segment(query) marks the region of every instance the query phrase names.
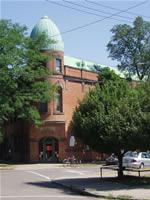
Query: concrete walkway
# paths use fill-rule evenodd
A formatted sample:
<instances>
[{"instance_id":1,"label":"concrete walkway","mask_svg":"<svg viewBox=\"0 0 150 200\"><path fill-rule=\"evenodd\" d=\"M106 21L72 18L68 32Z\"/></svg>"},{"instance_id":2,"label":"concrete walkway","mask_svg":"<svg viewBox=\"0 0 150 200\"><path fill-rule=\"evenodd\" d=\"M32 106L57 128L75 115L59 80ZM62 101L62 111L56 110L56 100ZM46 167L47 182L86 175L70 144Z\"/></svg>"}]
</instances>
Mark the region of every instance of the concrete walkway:
<instances>
[{"instance_id":1,"label":"concrete walkway","mask_svg":"<svg viewBox=\"0 0 150 200\"><path fill-rule=\"evenodd\" d=\"M66 179L58 180L58 179L54 181L55 183L71 189L82 194L86 195L90 195L103 198L112 197L121 197L125 199L130 198L136 200L150 200L150 185L149 185L142 187L133 187L118 183L108 181L107 178L105 178L101 179L96 177L94 178L88 177L86 178L78 178Z\"/></svg>"}]
</instances>

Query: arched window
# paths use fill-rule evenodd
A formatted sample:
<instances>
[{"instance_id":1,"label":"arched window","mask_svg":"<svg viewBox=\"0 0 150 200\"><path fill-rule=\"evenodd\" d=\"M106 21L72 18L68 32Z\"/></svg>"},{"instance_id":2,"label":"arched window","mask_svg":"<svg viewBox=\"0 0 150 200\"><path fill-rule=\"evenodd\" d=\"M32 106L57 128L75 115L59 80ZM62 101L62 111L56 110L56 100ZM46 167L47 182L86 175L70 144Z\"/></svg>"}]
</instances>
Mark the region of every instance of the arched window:
<instances>
[{"instance_id":1,"label":"arched window","mask_svg":"<svg viewBox=\"0 0 150 200\"><path fill-rule=\"evenodd\" d=\"M61 70L62 66L61 68L62 62L60 58L56 58L55 63L55 69L57 73L61 73L62 72L62 68Z\"/></svg>"},{"instance_id":2,"label":"arched window","mask_svg":"<svg viewBox=\"0 0 150 200\"><path fill-rule=\"evenodd\" d=\"M57 92L55 94L55 112L63 112L62 98L62 89L59 85Z\"/></svg>"},{"instance_id":3,"label":"arched window","mask_svg":"<svg viewBox=\"0 0 150 200\"><path fill-rule=\"evenodd\" d=\"M48 138L45 137L43 138L39 141L39 157L40 161L45 162L56 162L58 161L59 149L59 143L58 139L52 137L48 137Z\"/></svg>"}]
</instances>

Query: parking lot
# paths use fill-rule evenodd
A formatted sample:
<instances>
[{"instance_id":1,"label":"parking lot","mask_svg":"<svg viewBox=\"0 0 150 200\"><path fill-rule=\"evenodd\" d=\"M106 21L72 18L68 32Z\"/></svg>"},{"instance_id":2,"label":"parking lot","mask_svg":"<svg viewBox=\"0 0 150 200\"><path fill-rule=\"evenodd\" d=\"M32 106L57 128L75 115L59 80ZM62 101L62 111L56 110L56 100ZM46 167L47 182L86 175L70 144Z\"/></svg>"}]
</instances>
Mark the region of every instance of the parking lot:
<instances>
[{"instance_id":1,"label":"parking lot","mask_svg":"<svg viewBox=\"0 0 150 200\"><path fill-rule=\"evenodd\" d=\"M64 166L61 164L35 164L31 165L19 165L10 170L1 170L1 196L0 196L2 200L7 199L42 199L54 199L58 200L63 199L74 199L87 199L91 200L96 198L93 196L84 196L72 190L70 190L68 186L80 188L92 194L100 195L103 200L102 196L106 196L113 195L113 196L124 195L133 196L147 199L150 195L150 185L142 187L132 187L118 183L114 183L107 181L107 178L113 177L117 177L117 172L113 170L109 169L103 169L103 175L104 179L101 180L100 175L100 169L101 165L91 164L84 165ZM138 176L133 172L124 172L129 175L133 175ZM146 172L142 175L150 175L150 174Z\"/></svg>"}]
</instances>

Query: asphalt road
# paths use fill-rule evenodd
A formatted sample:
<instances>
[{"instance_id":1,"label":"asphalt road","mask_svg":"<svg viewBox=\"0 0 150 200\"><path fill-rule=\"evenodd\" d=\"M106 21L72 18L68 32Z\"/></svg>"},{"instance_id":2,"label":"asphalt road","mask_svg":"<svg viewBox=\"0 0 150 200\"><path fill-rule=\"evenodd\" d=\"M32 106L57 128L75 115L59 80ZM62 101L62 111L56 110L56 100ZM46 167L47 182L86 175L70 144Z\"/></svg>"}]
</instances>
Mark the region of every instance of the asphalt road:
<instances>
[{"instance_id":1,"label":"asphalt road","mask_svg":"<svg viewBox=\"0 0 150 200\"><path fill-rule=\"evenodd\" d=\"M87 174L94 176L95 175L96 177L99 173L99 166L89 167L72 167L74 168L68 167L56 166L50 165L46 167L40 167L40 168L35 165L32 166L34 167L24 167L13 170L1 170L0 173L0 181L1 185L0 198L2 200L10 199L17 200L37 199L38 200L53 199L60 200L64 199L65 200L76 200L85 199L90 200L94 199L93 197L81 196L83 195L76 194L70 191L70 190L57 185L51 181L58 179L65 179L71 177L75 177L77 178L83 176L81 177L87 176Z\"/></svg>"}]
</instances>

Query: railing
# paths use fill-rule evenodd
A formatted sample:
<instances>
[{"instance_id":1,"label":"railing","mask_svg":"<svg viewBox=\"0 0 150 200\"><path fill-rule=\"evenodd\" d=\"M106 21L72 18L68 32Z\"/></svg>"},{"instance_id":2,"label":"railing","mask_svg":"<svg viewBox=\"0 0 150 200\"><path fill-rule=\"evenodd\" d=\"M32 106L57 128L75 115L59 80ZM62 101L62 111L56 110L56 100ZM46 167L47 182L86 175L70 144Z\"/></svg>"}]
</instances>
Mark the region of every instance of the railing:
<instances>
[{"instance_id":1,"label":"railing","mask_svg":"<svg viewBox=\"0 0 150 200\"><path fill-rule=\"evenodd\" d=\"M136 168L138 169L134 168L126 168L124 169L123 170L123 171L134 172L138 172L138 176L140 177L141 176L141 172L150 172L150 168L140 169ZM103 166L101 167L100 168L100 176L102 179L102 170L104 169L108 169L112 170L117 171L119 170L118 166Z\"/></svg>"}]
</instances>

